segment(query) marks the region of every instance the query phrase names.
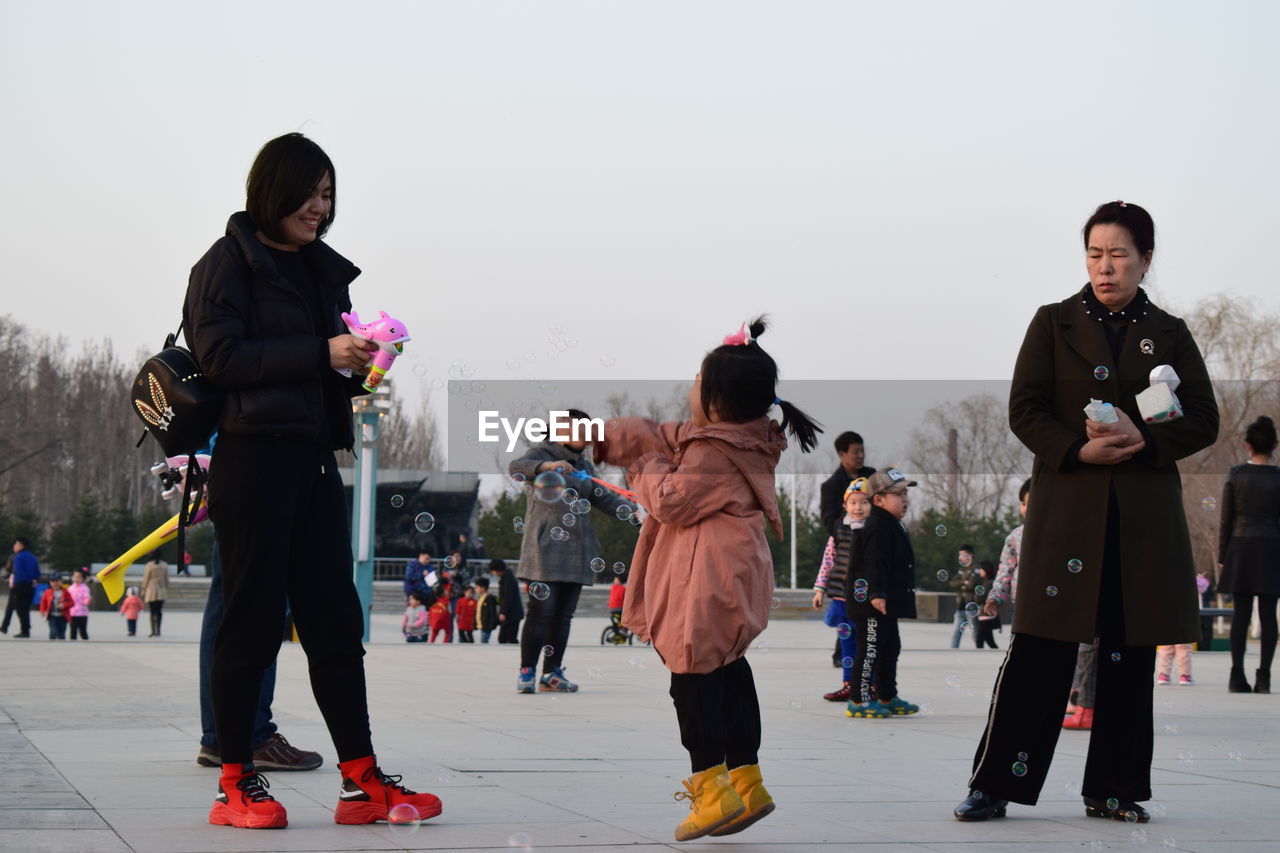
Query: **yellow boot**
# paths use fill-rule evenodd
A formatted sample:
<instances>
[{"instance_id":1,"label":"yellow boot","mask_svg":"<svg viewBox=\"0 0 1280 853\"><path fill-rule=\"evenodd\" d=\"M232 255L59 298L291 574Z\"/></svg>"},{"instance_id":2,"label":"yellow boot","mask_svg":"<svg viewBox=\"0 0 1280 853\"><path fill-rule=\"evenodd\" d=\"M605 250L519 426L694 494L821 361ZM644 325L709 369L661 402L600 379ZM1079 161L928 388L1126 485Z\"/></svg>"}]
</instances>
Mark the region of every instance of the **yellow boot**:
<instances>
[{"instance_id":1,"label":"yellow boot","mask_svg":"<svg viewBox=\"0 0 1280 853\"><path fill-rule=\"evenodd\" d=\"M720 836L732 834L742 831L769 814L776 808L772 797L763 785L759 764L753 764L735 768L729 771L731 783L745 805L744 813L708 834L714 836Z\"/></svg>"},{"instance_id":2,"label":"yellow boot","mask_svg":"<svg viewBox=\"0 0 1280 853\"><path fill-rule=\"evenodd\" d=\"M683 782L686 791L674 794L675 799L686 799L690 801L691 814L677 827L674 838L678 841L686 841L700 837L723 826L744 813L747 808L732 784L725 764L721 764L694 774Z\"/></svg>"}]
</instances>

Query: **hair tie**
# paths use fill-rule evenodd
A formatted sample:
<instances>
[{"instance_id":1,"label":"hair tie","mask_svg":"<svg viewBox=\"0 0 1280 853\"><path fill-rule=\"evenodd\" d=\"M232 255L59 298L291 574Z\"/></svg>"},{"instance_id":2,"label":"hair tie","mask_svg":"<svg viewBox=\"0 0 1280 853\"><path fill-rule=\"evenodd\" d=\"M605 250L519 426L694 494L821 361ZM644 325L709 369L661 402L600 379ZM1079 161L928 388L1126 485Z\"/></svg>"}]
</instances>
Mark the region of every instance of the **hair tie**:
<instances>
[{"instance_id":1,"label":"hair tie","mask_svg":"<svg viewBox=\"0 0 1280 853\"><path fill-rule=\"evenodd\" d=\"M782 402L783 401L779 398L781 397L775 397L774 404L775 405L781 406Z\"/></svg>"},{"instance_id":2,"label":"hair tie","mask_svg":"<svg viewBox=\"0 0 1280 853\"><path fill-rule=\"evenodd\" d=\"M1127 208L1127 203L1122 200L1117 200L1116 204L1118 204L1123 208Z\"/></svg>"},{"instance_id":3,"label":"hair tie","mask_svg":"<svg viewBox=\"0 0 1280 853\"><path fill-rule=\"evenodd\" d=\"M746 323L744 322L736 333L724 337L722 344L727 346L746 345L750 344L753 339L748 328Z\"/></svg>"}]
</instances>

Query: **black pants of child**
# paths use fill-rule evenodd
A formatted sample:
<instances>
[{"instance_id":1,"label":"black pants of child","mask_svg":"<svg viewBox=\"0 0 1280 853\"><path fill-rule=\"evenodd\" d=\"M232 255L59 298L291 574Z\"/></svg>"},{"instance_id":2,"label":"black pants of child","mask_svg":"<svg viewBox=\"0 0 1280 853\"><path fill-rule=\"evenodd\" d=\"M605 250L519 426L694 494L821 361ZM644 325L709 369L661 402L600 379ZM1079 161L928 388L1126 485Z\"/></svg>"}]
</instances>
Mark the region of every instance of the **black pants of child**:
<instances>
[{"instance_id":1,"label":"black pants of child","mask_svg":"<svg viewBox=\"0 0 1280 853\"><path fill-rule=\"evenodd\" d=\"M543 584L549 593L540 599L531 593L527 602L524 630L521 636L521 667L535 667L541 655L543 659L542 668L544 673L549 673L561 666L570 631L571 623L579 600L582 584L568 582L548 582ZM550 653L543 651L550 646Z\"/></svg>"},{"instance_id":2,"label":"black pants of child","mask_svg":"<svg viewBox=\"0 0 1280 853\"><path fill-rule=\"evenodd\" d=\"M165 600L161 599L152 601L148 603L150 621L151 637L160 636L164 604Z\"/></svg>"},{"instance_id":3,"label":"black pants of child","mask_svg":"<svg viewBox=\"0 0 1280 853\"><path fill-rule=\"evenodd\" d=\"M879 616L854 616L853 621L857 639L857 650L852 670L853 690L851 697L855 702L864 704L875 699L886 702L897 697L896 671L901 649L900 636L897 617Z\"/></svg>"},{"instance_id":4,"label":"black pants of child","mask_svg":"<svg viewBox=\"0 0 1280 853\"><path fill-rule=\"evenodd\" d=\"M1150 769L1153 752L1153 681L1156 647L1126 646L1117 517L1109 518L1100 585L1097 624L1098 639L1093 719L1082 789L1084 798L1138 802L1150 799ZM1077 665L1080 644L1015 633L996 681L986 729L978 746L969 787L995 798L1034 806L1045 780L1062 727L1063 715Z\"/></svg>"},{"instance_id":5,"label":"black pants of child","mask_svg":"<svg viewBox=\"0 0 1280 853\"><path fill-rule=\"evenodd\" d=\"M69 618L70 626L70 639L75 641L78 637L81 639L88 640L87 628L88 616L72 616Z\"/></svg>"},{"instance_id":6,"label":"black pants of child","mask_svg":"<svg viewBox=\"0 0 1280 853\"><path fill-rule=\"evenodd\" d=\"M212 669L212 696L217 739L224 763L246 763L252 760L252 739L264 672L277 657L284 631L287 602L307 658L313 693L342 762L372 754L363 659L363 615L353 580L347 506L333 452L299 439L221 434L218 439L217 463L210 468L209 501L221 558L224 614L215 642Z\"/></svg>"},{"instance_id":7,"label":"black pants of child","mask_svg":"<svg viewBox=\"0 0 1280 853\"><path fill-rule=\"evenodd\" d=\"M706 674L672 673L670 693L675 705L682 744L690 754L692 772L697 773L725 762L730 769L758 763L758 752L761 741L761 722L760 709L751 668L744 657Z\"/></svg>"},{"instance_id":8,"label":"black pants of child","mask_svg":"<svg viewBox=\"0 0 1280 853\"><path fill-rule=\"evenodd\" d=\"M1233 612L1230 636L1231 664L1233 668L1243 669L1245 652L1248 640L1248 633L1252 619L1254 594L1234 594L1233 599ZM1260 655L1259 670L1270 673L1277 644L1278 627L1277 622L1277 596L1257 595L1260 626Z\"/></svg>"},{"instance_id":9,"label":"black pants of child","mask_svg":"<svg viewBox=\"0 0 1280 853\"><path fill-rule=\"evenodd\" d=\"M998 618L985 619L979 618L977 622L977 629L974 633L975 647L981 649L985 645L993 649L998 648L994 636L995 629L999 624Z\"/></svg>"}]
</instances>

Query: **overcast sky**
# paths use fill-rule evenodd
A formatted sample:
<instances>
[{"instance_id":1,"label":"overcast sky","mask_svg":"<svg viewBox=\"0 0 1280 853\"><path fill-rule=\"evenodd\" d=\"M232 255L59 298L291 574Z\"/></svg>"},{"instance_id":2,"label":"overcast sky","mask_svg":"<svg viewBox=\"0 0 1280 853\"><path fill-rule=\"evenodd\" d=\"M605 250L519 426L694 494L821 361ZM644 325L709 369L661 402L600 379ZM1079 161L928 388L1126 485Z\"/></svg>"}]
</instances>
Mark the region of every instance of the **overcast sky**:
<instances>
[{"instance_id":1,"label":"overcast sky","mask_svg":"<svg viewBox=\"0 0 1280 853\"><path fill-rule=\"evenodd\" d=\"M1158 226L1154 298L1177 310L1220 290L1278 305L1271 255L1277 225L1277 5L1269 3L1115 2L623 2L6 2L1 9L0 249L5 262L3 314L72 342L109 336L128 359L176 325L189 269L243 205L244 176L262 142L297 129L319 141L337 165L338 215L327 241L365 270L351 292L359 312L387 310L407 323L421 370L397 372L404 394L464 361L476 378L689 378L705 351L752 313L768 310L777 326L763 340L789 379L1005 379L1035 306L1063 298L1086 280L1078 229L1097 203L1121 197L1148 206ZM550 358L549 327L559 325L567 348ZM822 416L822 401L795 401Z\"/></svg>"}]
</instances>

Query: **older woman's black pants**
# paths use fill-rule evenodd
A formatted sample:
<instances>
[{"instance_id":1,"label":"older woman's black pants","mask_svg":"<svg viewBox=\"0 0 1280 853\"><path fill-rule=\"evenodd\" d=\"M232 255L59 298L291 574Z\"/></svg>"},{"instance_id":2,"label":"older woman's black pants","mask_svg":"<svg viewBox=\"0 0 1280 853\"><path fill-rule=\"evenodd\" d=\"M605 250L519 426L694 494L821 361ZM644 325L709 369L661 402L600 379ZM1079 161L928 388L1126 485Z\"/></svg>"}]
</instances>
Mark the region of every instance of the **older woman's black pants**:
<instances>
[{"instance_id":1,"label":"older woman's black pants","mask_svg":"<svg viewBox=\"0 0 1280 853\"><path fill-rule=\"evenodd\" d=\"M995 798L1034 806L1046 778L1060 733L1077 659L1078 644L1015 633L996 681L986 729L978 746L969 787ZM1138 802L1150 799L1150 769L1153 751L1153 683L1156 649L1125 645L1124 613L1115 516L1110 518L1101 581L1097 623L1098 641L1094 714L1082 789L1083 797ZM1084 733L1072 731L1066 737L1083 738Z\"/></svg>"},{"instance_id":2,"label":"older woman's black pants","mask_svg":"<svg viewBox=\"0 0 1280 853\"><path fill-rule=\"evenodd\" d=\"M540 598L531 593L526 605L526 618L521 639L521 667L536 667L540 656L544 674L561 667L570 632L571 623L579 600L582 584L567 582L544 582L547 594Z\"/></svg>"},{"instance_id":3,"label":"older woman's black pants","mask_svg":"<svg viewBox=\"0 0 1280 853\"><path fill-rule=\"evenodd\" d=\"M224 614L215 642L212 670L212 694L217 738L224 763L251 762L251 741L264 672L275 659L282 641L287 601L307 659L313 692L342 762L372 754L363 663L363 618L353 580L347 508L333 452L297 439L241 436L221 434L210 467L210 509L221 556Z\"/></svg>"},{"instance_id":4,"label":"older woman's black pants","mask_svg":"<svg viewBox=\"0 0 1280 853\"><path fill-rule=\"evenodd\" d=\"M745 658L740 658L732 663L705 674L672 673L670 693L675 705L682 743L690 754L692 772L697 773L725 762L730 769L758 763L758 752L761 740L761 716L752 672Z\"/></svg>"}]
</instances>

